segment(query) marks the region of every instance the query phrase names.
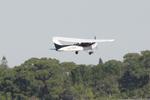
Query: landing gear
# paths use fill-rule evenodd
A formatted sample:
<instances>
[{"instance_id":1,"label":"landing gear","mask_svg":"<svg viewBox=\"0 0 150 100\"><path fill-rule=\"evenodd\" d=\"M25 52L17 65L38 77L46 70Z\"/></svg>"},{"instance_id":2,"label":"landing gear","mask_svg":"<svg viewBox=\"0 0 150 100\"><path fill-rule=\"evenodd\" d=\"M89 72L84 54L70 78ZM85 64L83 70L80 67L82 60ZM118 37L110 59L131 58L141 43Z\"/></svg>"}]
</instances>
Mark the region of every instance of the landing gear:
<instances>
[{"instance_id":1,"label":"landing gear","mask_svg":"<svg viewBox=\"0 0 150 100\"><path fill-rule=\"evenodd\" d=\"M95 52L92 51L88 53L90 54L89 55L93 54Z\"/></svg>"},{"instance_id":2,"label":"landing gear","mask_svg":"<svg viewBox=\"0 0 150 100\"><path fill-rule=\"evenodd\" d=\"M75 51L75 54L78 54L78 51Z\"/></svg>"}]
</instances>

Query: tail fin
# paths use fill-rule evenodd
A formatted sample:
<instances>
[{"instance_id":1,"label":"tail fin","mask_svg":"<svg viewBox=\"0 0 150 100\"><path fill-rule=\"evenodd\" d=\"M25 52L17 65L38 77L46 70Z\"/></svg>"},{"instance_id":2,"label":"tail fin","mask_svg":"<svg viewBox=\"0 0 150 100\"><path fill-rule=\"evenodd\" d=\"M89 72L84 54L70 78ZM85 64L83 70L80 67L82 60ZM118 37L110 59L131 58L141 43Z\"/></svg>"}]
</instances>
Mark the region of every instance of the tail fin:
<instances>
[{"instance_id":1,"label":"tail fin","mask_svg":"<svg viewBox=\"0 0 150 100\"><path fill-rule=\"evenodd\" d=\"M61 48L64 46L59 45L55 43L54 43L56 50L56 51Z\"/></svg>"},{"instance_id":2,"label":"tail fin","mask_svg":"<svg viewBox=\"0 0 150 100\"><path fill-rule=\"evenodd\" d=\"M94 38L96 41L96 36Z\"/></svg>"},{"instance_id":3,"label":"tail fin","mask_svg":"<svg viewBox=\"0 0 150 100\"><path fill-rule=\"evenodd\" d=\"M61 48L63 47L70 46L68 45L61 45L54 43L56 50L56 51Z\"/></svg>"}]
</instances>

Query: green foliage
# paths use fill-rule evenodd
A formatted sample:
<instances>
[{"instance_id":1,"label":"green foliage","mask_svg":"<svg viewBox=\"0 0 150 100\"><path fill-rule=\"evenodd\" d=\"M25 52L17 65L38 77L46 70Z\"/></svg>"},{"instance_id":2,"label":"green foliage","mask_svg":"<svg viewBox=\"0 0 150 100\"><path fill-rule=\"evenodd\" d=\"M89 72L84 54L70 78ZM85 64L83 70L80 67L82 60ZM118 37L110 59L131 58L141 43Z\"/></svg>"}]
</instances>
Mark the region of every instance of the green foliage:
<instances>
[{"instance_id":1,"label":"green foliage","mask_svg":"<svg viewBox=\"0 0 150 100\"><path fill-rule=\"evenodd\" d=\"M58 60L49 58L32 58L26 61L22 64L13 68L3 67L0 64L0 100L101 100L108 99L106 100L127 99L137 99L142 98L146 99L150 98L150 51L148 50L139 53L129 53L125 55L123 61L111 60L107 61L94 66L86 65L78 65L72 62L66 62L60 63Z\"/></svg>"}]
</instances>

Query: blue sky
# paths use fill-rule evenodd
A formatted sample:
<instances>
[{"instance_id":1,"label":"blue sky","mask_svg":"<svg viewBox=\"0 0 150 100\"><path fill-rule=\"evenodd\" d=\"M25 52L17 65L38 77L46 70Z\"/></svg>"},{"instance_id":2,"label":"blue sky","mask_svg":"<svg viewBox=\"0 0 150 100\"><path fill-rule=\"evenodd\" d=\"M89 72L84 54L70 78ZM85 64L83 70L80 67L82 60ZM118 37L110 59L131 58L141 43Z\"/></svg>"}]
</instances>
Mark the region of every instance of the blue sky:
<instances>
[{"instance_id":1,"label":"blue sky","mask_svg":"<svg viewBox=\"0 0 150 100\"><path fill-rule=\"evenodd\" d=\"M61 61L72 61L81 64L97 64L100 56L104 61L111 59L115 59L122 60L123 55L129 52L141 52L139 51L150 49L150 45L147 43L150 43L150 5L149 7L150 1L148 0L87 0L27 0L23 1L17 0L1 0L0 3L0 57L5 56L8 60L8 65L13 66L18 65L22 63L26 60L32 57L50 57L58 59ZM95 36L100 39L107 38L114 38L116 41L113 43L107 43L99 44L98 49L93 56L89 56L87 52L82 52L77 55L73 53L69 52L63 52L59 53L54 51L48 50L53 47L53 45L51 40L53 36L64 36L71 37L88 38L92 38Z\"/></svg>"}]
</instances>

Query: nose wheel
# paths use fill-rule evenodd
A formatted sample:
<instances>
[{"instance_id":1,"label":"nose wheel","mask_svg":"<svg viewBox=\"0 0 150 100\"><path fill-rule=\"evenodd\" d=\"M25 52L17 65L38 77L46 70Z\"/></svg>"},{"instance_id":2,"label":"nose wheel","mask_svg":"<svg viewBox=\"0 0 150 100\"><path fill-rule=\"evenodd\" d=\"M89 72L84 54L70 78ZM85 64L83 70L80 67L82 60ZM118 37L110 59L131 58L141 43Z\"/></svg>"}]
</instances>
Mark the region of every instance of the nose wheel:
<instances>
[{"instance_id":1,"label":"nose wheel","mask_svg":"<svg viewBox=\"0 0 150 100\"><path fill-rule=\"evenodd\" d=\"M76 51L75 54L78 54L78 51Z\"/></svg>"}]
</instances>

